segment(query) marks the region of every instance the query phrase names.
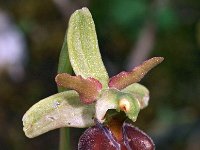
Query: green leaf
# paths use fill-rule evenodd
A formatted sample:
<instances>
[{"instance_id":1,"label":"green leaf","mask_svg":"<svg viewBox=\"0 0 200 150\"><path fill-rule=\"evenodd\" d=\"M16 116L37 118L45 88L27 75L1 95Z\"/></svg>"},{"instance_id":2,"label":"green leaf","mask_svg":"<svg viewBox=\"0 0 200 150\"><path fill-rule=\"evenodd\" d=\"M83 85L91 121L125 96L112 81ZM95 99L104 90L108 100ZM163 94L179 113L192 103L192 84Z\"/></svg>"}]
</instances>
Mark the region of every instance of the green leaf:
<instances>
[{"instance_id":1,"label":"green leaf","mask_svg":"<svg viewBox=\"0 0 200 150\"><path fill-rule=\"evenodd\" d=\"M107 89L108 79L108 75L105 68L100 55L99 49L95 27L90 11L86 8L82 8L82 9L75 11L72 15L69 21L69 24L67 38L69 54L70 61L73 69L76 75L80 75L84 78L92 77L100 81L105 89L106 87Z\"/></svg>"},{"instance_id":2,"label":"green leaf","mask_svg":"<svg viewBox=\"0 0 200 150\"><path fill-rule=\"evenodd\" d=\"M23 117L22 121L24 126L23 129L27 137L32 138L47 132L54 129L64 127L74 127L81 128L88 127L94 125L94 121L93 119L95 111L94 108L94 104L86 105L80 102L78 94L75 91L71 90L72 91L68 91L56 94L46 98L40 101L34 105L27 111Z\"/></svg>"},{"instance_id":3,"label":"green leaf","mask_svg":"<svg viewBox=\"0 0 200 150\"><path fill-rule=\"evenodd\" d=\"M131 94L123 92L118 91L120 90L114 89L108 89L110 90L106 90L102 91L102 95L101 96L96 103L95 108L96 106L96 112L95 114L97 119L102 123L105 121L105 116L108 110L115 110L119 112L122 111L124 111L127 117L133 121L136 121L138 114L140 110L140 105L138 100Z\"/></svg>"},{"instance_id":4,"label":"green leaf","mask_svg":"<svg viewBox=\"0 0 200 150\"><path fill-rule=\"evenodd\" d=\"M140 109L142 109L148 106L149 98L149 90L144 86L138 83L136 83L129 85L129 86L122 90L122 92L129 93L131 94L139 101L140 105Z\"/></svg>"},{"instance_id":5,"label":"green leaf","mask_svg":"<svg viewBox=\"0 0 200 150\"><path fill-rule=\"evenodd\" d=\"M72 72L71 64L70 64L68 51L67 46L67 34L65 34L63 45L60 53L58 67L58 73L67 73L71 74ZM59 87L58 86L58 91L61 92L66 90L66 89Z\"/></svg>"}]
</instances>

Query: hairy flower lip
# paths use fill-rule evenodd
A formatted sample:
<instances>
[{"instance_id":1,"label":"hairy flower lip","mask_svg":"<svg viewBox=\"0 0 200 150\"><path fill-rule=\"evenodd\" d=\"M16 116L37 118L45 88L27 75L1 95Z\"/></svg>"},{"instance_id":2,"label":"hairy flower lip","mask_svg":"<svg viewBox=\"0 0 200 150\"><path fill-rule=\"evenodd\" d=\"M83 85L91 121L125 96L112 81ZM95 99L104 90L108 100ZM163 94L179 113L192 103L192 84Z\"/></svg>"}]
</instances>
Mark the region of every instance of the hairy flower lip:
<instances>
[{"instance_id":1,"label":"hairy flower lip","mask_svg":"<svg viewBox=\"0 0 200 150\"><path fill-rule=\"evenodd\" d=\"M155 144L154 144L152 139L144 132L138 128L129 123L125 122L123 124L119 130L122 130L122 134L123 138L121 139L116 139L113 134L109 127L103 125L97 121L96 120L96 125L87 129L81 136L79 140L78 149L79 150L94 150L98 148L101 149L108 150L155 150Z\"/></svg>"},{"instance_id":2,"label":"hairy flower lip","mask_svg":"<svg viewBox=\"0 0 200 150\"><path fill-rule=\"evenodd\" d=\"M149 135L148 135L143 131L129 123L125 122L124 121L123 128L123 138L125 139L124 141L126 146L128 147L127 144L130 146L129 142L132 141L135 143L133 144L132 145L132 146L136 146L140 147L136 150L155 150L155 145L153 141L150 137ZM129 133L132 131L132 132L134 131L136 136L138 137L130 137L135 134L133 134ZM126 131L129 129L129 132ZM131 129L133 130L130 130ZM131 135L128 135L129 134Z\"/></svg>"}]
</instances>

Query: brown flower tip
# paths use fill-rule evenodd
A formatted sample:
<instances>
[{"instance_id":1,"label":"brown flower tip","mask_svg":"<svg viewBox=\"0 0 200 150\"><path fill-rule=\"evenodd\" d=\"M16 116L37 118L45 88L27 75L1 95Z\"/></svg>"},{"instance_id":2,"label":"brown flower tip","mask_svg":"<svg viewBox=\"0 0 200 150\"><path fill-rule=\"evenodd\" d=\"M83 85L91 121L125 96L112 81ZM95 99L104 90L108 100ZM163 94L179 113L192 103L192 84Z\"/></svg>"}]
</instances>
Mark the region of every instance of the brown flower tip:
<instances>
[{"instance_id":1,"label":"brown flower tip","mask_svg":"<svg viewBox=\"0 0 200 150\"><path fill-rule=\"evenodd\" d=\"M130 72L126 72L124 71L111 78L110 79L109 83L109 87L112 88L122 89L130 85L131 84L138 82L153 68L162 62L165 59L162 57L154 57L144 62L140 65L136 67L131 71Z\"/></svg>"},{"instance_id":2,"label":"brown flower tip","mask_svg":"<svg viewBox=\"0 0 200 150\"><path fill-rule=\"evenodd\" d=\"M80 97L80 100L84 103L89 104L95 101L98 96L101 89L102 89L102 85L99 81L95 79L90 77L90 78L85 79L80 76L72 76L66 73L61 73L63 74L58 74L55 79L57 85L62 87L72 89L78 92Z\"/></svg>"}]
</instances>

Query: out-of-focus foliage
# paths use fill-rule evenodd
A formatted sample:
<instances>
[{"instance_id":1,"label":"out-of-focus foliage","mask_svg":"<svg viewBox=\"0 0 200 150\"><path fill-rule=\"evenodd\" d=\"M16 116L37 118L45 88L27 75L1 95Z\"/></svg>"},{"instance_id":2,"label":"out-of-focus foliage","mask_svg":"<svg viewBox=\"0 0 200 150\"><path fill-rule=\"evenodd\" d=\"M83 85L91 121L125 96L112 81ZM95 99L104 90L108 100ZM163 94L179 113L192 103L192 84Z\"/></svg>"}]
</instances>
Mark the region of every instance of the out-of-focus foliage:
<instances>
[{"instance_id":1,"label":"out-of-focus foliage","mask_svg":"<svg viewBox=\"0 0 200 150\"><path fill-rule=\"evenodd\" d=\"M140 128L152 136L158 149L166 150L171 149L199 150L200 146L199 142L200 136L200 93L200 41L200 4L199 0L170 0L157 0L153 1L143 0L126 0L122 1L118 0L87 0L87 3L77 0L63 0L63 6L67 5L66 14L61 14L60 7L55 2L60 0L47 1L21 0L16 1L8 0L6 1L0 0L0 10L8 14L11 18L13 24L20 30L25 38L26 48L26 62L24 65L24 76L21 81L13 80L6 71L5 69L0 70L0 141L1 149L7 150L38 149L43 149L52 150L57 149L59 137L58 131L53 131L34 139L27 139L23 133L21 120L24 112L38 100L57 92L56 86L54 79L57 71L57 67L60 49L61 49L68 20L68 13L86 5L91 11L96 27L101 52L108 71L111 76L126 68L127 64L127 60L131 52L135 50L142 28L150 23L155 27L153 48L148 53L148 58L155 56L161 56L165 57L165 61L142 80L142 83L149 89L151 97L149 107L143 110L140 114L136 124ZM76 138L77 134L73 129L72 138ZM12 44L7 43L9 47ZM0 35L2 33L0 28ZM146 42L144 40L144 47Z\"/></svg>"}]
</instances>

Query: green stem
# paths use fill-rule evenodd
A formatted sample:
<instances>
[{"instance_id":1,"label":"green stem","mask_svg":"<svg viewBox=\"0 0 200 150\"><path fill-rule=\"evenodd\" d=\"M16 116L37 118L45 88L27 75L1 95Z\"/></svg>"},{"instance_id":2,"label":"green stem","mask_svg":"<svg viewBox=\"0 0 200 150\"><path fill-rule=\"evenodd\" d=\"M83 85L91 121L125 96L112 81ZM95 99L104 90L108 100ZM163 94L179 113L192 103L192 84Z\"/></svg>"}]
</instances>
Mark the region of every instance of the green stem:
<instances>
[{"instance_id":1,"label":"green stem","mask_svg":"<svg viewBox=\"0 0 200 150\"><path fill-rule=\"evenodd\" d=\"M70 139L70 129L68 128L61 128L60 131L60 137L59 150L71 150Z\"/></svg>"}]
</instances>

